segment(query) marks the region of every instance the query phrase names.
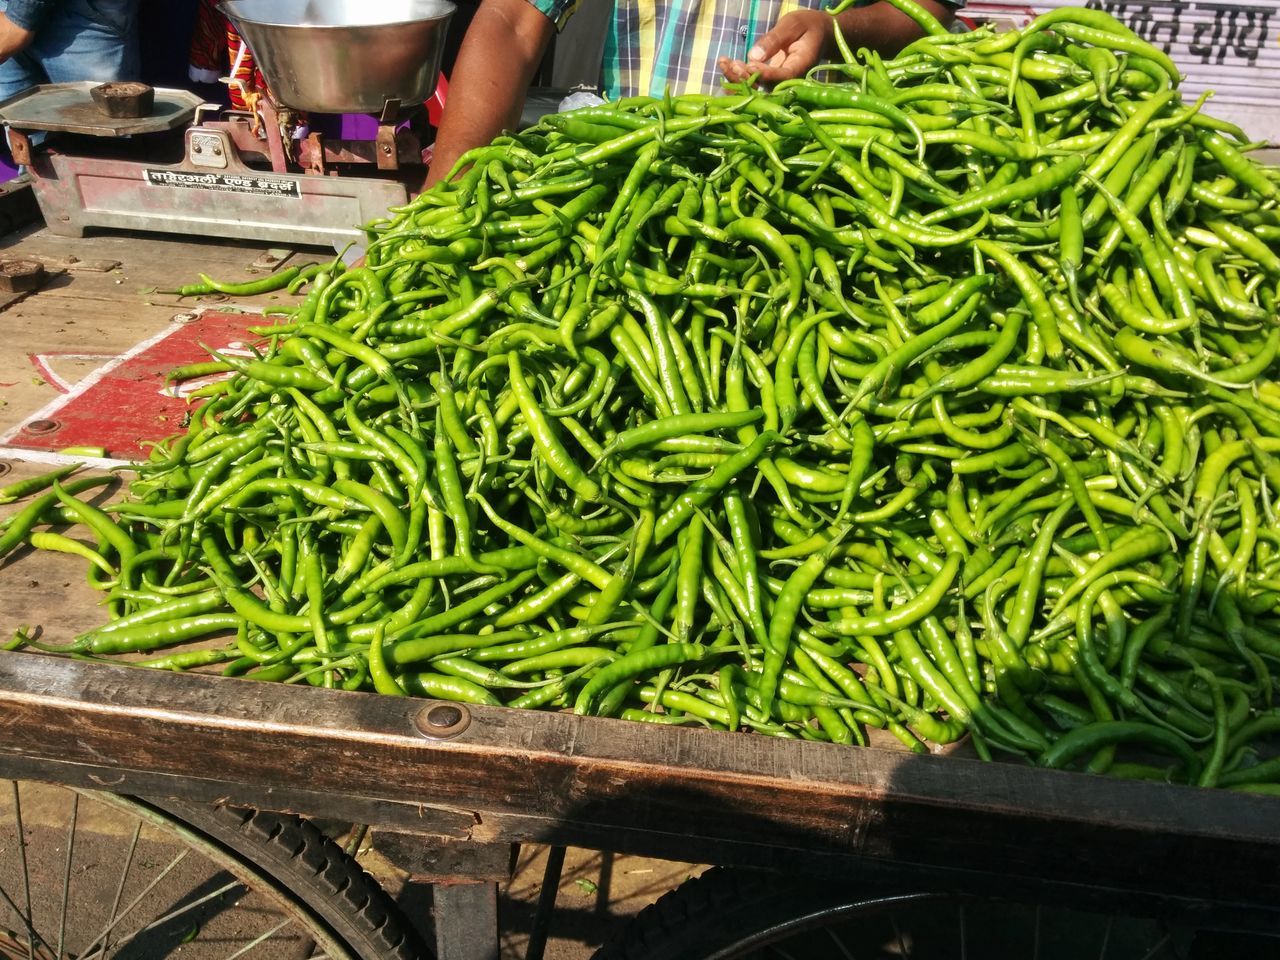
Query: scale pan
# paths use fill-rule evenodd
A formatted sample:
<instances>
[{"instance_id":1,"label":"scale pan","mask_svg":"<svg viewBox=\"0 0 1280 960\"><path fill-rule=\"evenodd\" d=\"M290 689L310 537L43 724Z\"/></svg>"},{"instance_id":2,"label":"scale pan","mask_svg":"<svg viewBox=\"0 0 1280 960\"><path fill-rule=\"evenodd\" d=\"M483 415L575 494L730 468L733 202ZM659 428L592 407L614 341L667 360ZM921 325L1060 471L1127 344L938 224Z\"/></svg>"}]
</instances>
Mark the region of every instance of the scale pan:
<instances>
[{"instance_id":1,"label":"scale pan","mask_svg":"<svg viewBox=\"0 0 1280 960\"><path fill-rule=\"evenodd\" d=\"M227 15L248 45L276 100L286 106L318 113L380 113L389 99L411 107L429 98L435 90L448 23L456 7L447 0L385 0L376 4L363 0L224 0L218 8Z\"/></svg>"}]
</instances>

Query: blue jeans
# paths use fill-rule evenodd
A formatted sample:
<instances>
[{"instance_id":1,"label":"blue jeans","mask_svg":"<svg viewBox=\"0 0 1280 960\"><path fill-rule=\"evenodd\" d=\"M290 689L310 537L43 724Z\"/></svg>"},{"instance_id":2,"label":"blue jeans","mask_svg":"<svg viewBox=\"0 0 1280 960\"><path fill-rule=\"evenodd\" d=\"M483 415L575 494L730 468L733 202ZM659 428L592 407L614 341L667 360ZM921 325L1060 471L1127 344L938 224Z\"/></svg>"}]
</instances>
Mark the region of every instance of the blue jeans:
<instances>
[{"instance_id":1,"label":"blue jeans","mask_svg":"<svg viewBox=\"0 0 1280 960\"><path fill-rule=\"evenodd\" d=\"M68 0L39 29L33 42L23 51L0 65L0 102L36 84L137 79L138 73L137 15L139 0ZM0 0L0 9L7 7L7 0Z\"/></svg>"}]
</instances>

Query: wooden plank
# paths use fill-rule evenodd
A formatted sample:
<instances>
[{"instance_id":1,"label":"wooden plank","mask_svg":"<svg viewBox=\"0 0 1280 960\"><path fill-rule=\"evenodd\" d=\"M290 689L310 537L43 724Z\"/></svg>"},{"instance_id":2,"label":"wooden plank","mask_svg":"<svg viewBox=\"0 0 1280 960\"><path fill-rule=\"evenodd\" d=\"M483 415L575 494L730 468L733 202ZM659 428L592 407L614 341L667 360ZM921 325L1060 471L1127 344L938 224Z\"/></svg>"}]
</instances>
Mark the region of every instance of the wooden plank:
<instances>
[{"instance_id":1,"label":"wooden plank","mask_svg":"<svg viewBox=\"0 0 1280 960\"><path fill-rule=\"evenodd\" d=\"M0 330L6 346L0 353L0 432L36 412L59 396L59 386L48 381L30 358L43 354L99 354L103 359L78 361L58 360L56 374L74 382L110 358L154 336L181 315L214 304L256 310L291 299L283 293L251 298L230 298L219 295L182 298L158 291L195 281L201 271L229 281L253 280L291 262L308 262L325 258L325 252L307 254L275 249L272 264L263 259L268 244L175 239L125 234L108 234L80 239L57 237L41 229L12 236L6 254L37 259L56 271L37 293L0 300ZM120 265L114 269L101 269L112 262Z\"/></svg>"},{"instance_id":2,"label":"wooden plank","mask_svg":"<svg viewBox=\"0 0 1280 960\"><path fill-rule=\"evenodd\" d=\"M468 843L375 827L372 834L372 843L380 855L397 869L403 871L416 881L439 882L461 882L479 880L509 882L512 877L519 849L518 845L506 843Z\"/></svg>"},{"instance_id":3,"label":"wooden plank","mask_svg":"<svg viewBox=\"0 0 1280 960\"><path fill-rule=\"evenodd\" d=\"M41 228L18 237L15 246L24 247L43 256L88 259L116 259L128 264L135 264L161 278L185 262L248 266L269 244L259 242L193 237L184 239L170 235L152 235L123 231L105 231L81 238L59 236Z\"/></svg>"},{"instance_id":4,"label":"wooden plank","mask_svg":"<svg viewBox=\"0 0 1280 960\"><path fill-rule=\"evenodd\" d=\"M18 627L38 628L42 639L55 644L67 643L78 633L103 624L109 620L106 611L98 608L103 596L88 585L85 564L69 562L70 557L21 547L0 562L0 637L9 638ZM6 484L48 470L48 466L20 463L0 479L0 484ZM93 545L84 528L67 530L68 535ZM21 503L4 509L6 516L26 504ZM84 494L92 502L99 502L91 490Z\"/></svg>"},{"instance_id":5,"label":"wooden plank","mask_svg":"<svg viewBox=\"0 0 1280 960\"><path fill-rule=\"evenodd\" d=\"M716 863L727 850L776 864L782 852L809 863L821 858L996 874L1029 882L1094 883L1171 895L1280 902L1280 819L1273 799L963 760L695 730L659 728L565 715L472 706L470 726L454 740L427 740L413 724L422 701L140 670L10 653L0 655L0 758L10 757L54 776L59 763L97 770L111 789L128 790L134 773L166 778L175 795L203 799L223 795L337 816L333 805L305 810L323 796L384 806L388 813L419 809L471 815L468 838L486 842L555 842L661 856L683 849L683 859Z\"/></svg>"},{"instance_id":6,"label":"wooden plank","mask_svg":"<svg viewBox=\"0 0 1280 960\"><path fill-rule=\"evenodd\" d=\"M435 934L435 950L438 960L499 960L499 928L497 883L463 883L436 886L432 894Z\"/></svg>"}]
</instances>

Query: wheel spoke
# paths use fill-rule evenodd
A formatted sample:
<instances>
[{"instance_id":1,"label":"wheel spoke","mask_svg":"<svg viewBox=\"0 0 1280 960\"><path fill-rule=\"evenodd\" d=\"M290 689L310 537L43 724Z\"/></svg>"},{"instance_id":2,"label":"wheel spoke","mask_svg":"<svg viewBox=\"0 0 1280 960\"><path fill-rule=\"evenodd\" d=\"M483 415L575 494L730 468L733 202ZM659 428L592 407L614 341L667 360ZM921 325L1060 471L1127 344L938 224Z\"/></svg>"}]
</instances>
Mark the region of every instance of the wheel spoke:
<instances>
[{"instance_id":1,"label":"wheel spoke","mask_svg":"<svg viewBox=\"0 0 1280 960\"><path fill-rule=\"evenodd\" d=\"M1143 910L1128 911L1122 902L1107 909L1087 900L1084 891L1064 899L971 891L862 892L856 888L814 910L814 888L798 886L780 903L776 879L727 868L715 868L665 894L651 910L643 911L616 942L596 955L609 960L644 957L737 958L865 960L870 957L963 960L1047 960L1058 956L1095 960L1190 960L1205 945L1193 939L1202 929L1195 918L1145 916ZM1280 937L1268 931L1254 935L1245 935L1231 956L1273 957Z\"/></svg>"},{"instance_id":2,"label":"wheel spoke","mask_svg":"<svg viewBox=\"0 0 1280 960\"><path fill-rule=\"evenodd\" d=\"M825 931L845 960L855 960L847 946L843 937L835 929L828 927Z\"/></svg>"},{"instance_id":3,"label":"wheel spoke","mask_svg":"<svg viewBox=\"0 0 1280 960\"><path fill-rule=\"evenodd\" d=\"M1165 930L1164 934L1140 960L1151 960L1159 954L1171 942L1171 933Z\"/></svg>"},{"instance_id":4,"label":"wheel spoke","mask_svg":"<svg viewBox=\"0 0 1280 960\"><path fill-rule=\"evenodd\" d=\"M66 932L72 863L74 859L75 841L79 812L79 793L71 793L71 811L66 844L66 853L64 858L62 884L62 898L60 907L57 949L55 955L60 960L64 954L66 943Z\"/></svg>"},{"instance_id":5,"label":"wheel spoke","mask_svg":"<svg viewBox=\"0 0 1280 960\"><path fill-rule=\"evenodd\" d=\"M234 889L244 885L237 879L232 879L231 881L192 902L183 905L152 921L135 932L134 937L180 917L203 905L220 897Z\"/></svg>"},{"instance_id":6,"label":"wheel spoke","mask_svg":"<svg viewBox=\"0 0 1280 960\"><path fill-rule=\"evenodd\" d=\"M268 941L280 931L291 924L291 919L286 919L260 935L227 957L226 960L234 960L246 954L260 944ZM312 957L307 960L323 960L323 958Z\"/></svg>"},{"instance_id":7,"label":"wheel spoke","mask_svg":"<svg viewBox=\"0 0 1280 960\"><path fill-rule=\"evenodd\" d=\"M142 828L142 823L140 820L135 823L130 843L121 870L116 890L108 917L108 926L107 931L102 938L102 942L98 949L98 956L105 959L110 948L110 931L118 921L118 913L128 876L131 870Z\"/></svg>"},{"instance_id":8,"label":"wheel spoke","mask_svg":"<svg viewBox=\"0 0 1280 960\"><path fill-rule=\"evenodd\" d=\"M189 851L182 849L170 862L118 915L110 919L107 925L86 948L86 952L94 950L131 911L136 908L155 887L174 869L185 859Z\"/></svg>"},{"instance_id":9,"label":"wheel spoke","mask_svg":"<svg viewBox=\"0 0 1280 960\"><path fill-rule=\"evenodd\" d=\"M1098 958L1098 960L1104 960L1109 946L1109 941L1115 920L1115 916L1108 916L1107 923L1103 931L1102 941Z\"/></svg>"},{"instance_id":10,"label":"wheel spoke","mask_svg":"<svg viewBox=\"0 0 1280 960\"><path fill-rule=\"evenodd\" d=\"M910 960L911 952L908 946L901 929L898 924L896 917L891 916L891 923L894 934L898 944L899 954L907 960Z\"/></svg>"},{"instance_id":11,"label":"wheel spoke","mask_svg":"<svg viewBox=\"0 0 1280 960\"><path fill-rule=\"evenodd\" d=\"M167 956L174 950L230 960L291 957L295 960L348 960L355 956L400 957L412 942L392 916L360 922L350 914L360 903L376 902L381 892L337 847L305 823L267 814L252 814L253 824L236 814L195 806L169 811L161 804L87 791L10 781L13 809L0 815L0 957L20 960L105 960L126 955ZM333 867L337 882L312 876L305 852L311 850ZM258 839L263 830L297 844L296 853L282 855ZM0 784L0 808L11 801Z\"/></svg>"},{"instance_id":12,"label":"wheel spoke","mask_svg":"<svg viewBox=\"0 0 1280 960\"><path fill-rule=\"evenodd\" d=\"M35 951L37 943L45 943L35 929L26 840L22 815L21 798L17 781L10 781L12 793L13 817L16 834L16 847L22 887L22 896L25 903L25 913L2 889L0 891L26 928L28 953L28 960L35 960Z\"/></svg>"},{"instance_id":13,"label":"wheel spoke","mask_svg":"<svg viewBox=\"0 0 1280 960\"><path fill-rule=\"evenodd\" d=\"M27 921L20 906L16 903L4 888L0 886L0 901L7 905L23 926L29 928L30 924Z\"/></svg>"},{"instance_id":14,"label":"wheel spoke","mask_svg":"<svg viewBox=\"0 0 1280 960\"><path fill-rule=\"evenodd\" d=\"M231 881L192 902L183 905L155 919L120 941L120 947L139 936L181 917L202 906L223 896L238 887L245 887L237 878ZM263 933L228 957L227 960L232 960L243 955L255 946L272 938L280 931L293 923L293 919L287 917L280 923ZM323 960L323 957L309 957L308 960Z\"/></svg>"}]
</instances>

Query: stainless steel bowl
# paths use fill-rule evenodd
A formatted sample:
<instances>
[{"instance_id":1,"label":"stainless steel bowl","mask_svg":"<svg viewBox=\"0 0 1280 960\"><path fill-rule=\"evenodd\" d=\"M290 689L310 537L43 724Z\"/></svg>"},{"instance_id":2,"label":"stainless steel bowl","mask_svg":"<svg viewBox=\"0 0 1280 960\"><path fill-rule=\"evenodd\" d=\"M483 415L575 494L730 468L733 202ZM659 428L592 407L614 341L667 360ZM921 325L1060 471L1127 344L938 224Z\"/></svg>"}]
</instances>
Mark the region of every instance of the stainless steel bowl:
<instances>
[{"instance_id":1,"label":"stainless steel bowl","mask_svg":"<svg viewBox=\"0 0 1280 960\"><path fill-rule=\"evenodd\" d=\"M275 98L284 105L319 113L379 113L388 99L411 105L428 99L435 90L447 27L456 6L445 0L227 0L219 5L247 43Z\"/></svg>"}]
</instances>

